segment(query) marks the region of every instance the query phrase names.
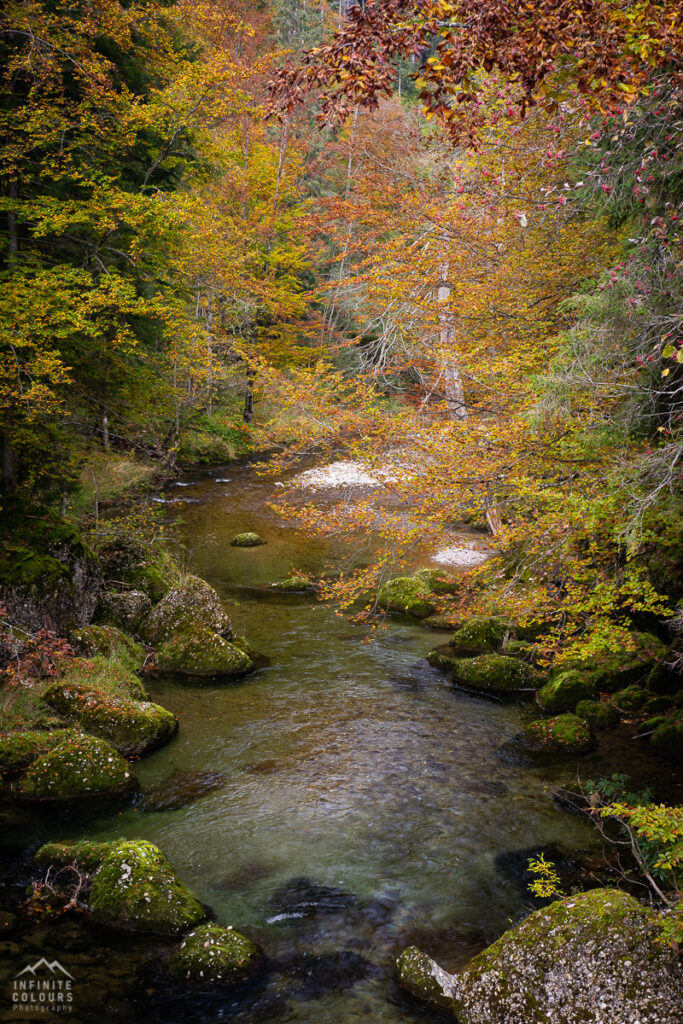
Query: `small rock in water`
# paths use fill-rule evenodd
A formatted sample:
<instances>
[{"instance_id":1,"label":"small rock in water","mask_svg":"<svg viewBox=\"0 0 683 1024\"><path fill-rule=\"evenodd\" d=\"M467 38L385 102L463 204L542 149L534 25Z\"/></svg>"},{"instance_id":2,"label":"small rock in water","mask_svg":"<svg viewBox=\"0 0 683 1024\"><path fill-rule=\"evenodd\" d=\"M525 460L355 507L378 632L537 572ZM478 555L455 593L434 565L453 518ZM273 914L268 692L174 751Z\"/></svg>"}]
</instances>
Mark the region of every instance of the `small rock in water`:
<instances>
[{"instance_id":1,"label":"small rock in water","mask_svg":"<svg viewBox=\"0 0 683 1024\"><path fill-rule=\"evenodd\" d=\"M149 811L162 811L178 809L217 789L225 787L227 776L224 772L195 770L176 770L168 778L161 781L142 794L139 805L143 809Z\"/></svg>"},{"instance_id":2,"label":"small rock in water","mask_svg":"<svg viewBox=\"0 0 683 1024\"><path fill-rule=\"evenodd\" d=\"M291 917L308 917L318 915L334 914L356 904L357 900L356 896L334 887L316 883L304 877L299 877L291 880L276 890L269 899L268 904L274 915L268 919L271 924L275 919L282 920Z\"/></svg>"}]
</instances>

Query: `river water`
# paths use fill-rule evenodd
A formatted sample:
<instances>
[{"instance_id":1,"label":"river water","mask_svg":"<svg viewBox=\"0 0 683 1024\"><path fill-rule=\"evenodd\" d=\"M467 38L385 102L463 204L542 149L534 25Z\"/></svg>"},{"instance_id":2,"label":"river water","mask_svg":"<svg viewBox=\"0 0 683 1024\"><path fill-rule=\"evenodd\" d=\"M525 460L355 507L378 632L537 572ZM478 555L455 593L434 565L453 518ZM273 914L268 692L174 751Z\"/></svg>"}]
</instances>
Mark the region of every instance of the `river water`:
<instances>
[{"instance_id":1,"label":"river water","mask_svg":"<svg viewBox=\"0 0 683 1024\"><path fill-rule=\"evenodd\" d=\"M396 620L370 634L307 595L278 595L267 584L288 574L291 567L315 573L349 555L349 548L307 535L266 508L274 485L245 466L220 473L189 477L165 492L168 514L181 517L177 530L191 569L215 586L225 601L236 630L270 659L265 667L238 683L191 685L160 677L148 685L153 698L175 711L182 723L176 740L135 767L145 796L134 805L88 819L27 816L13 823L12 845L33 848L43 838L145 838L160 846L182 878L215 912L218 922L244 931L263 946L274 967L263 986L239 999L170 987L157 968L158 949L93 934L81 924L65 923L55 932L44 927L9 951L19 962L28 948L53 951L81 982L72 1019L107 1021L277 1021L301 1024L350 1024L359 1020L388 1024L426 1017L399 994L393 979L394 957L413 940L454 969L528 910L530 901L511 866L522 861L506 855L544 844L584 850L593 840L583 820L557 808L549 794L546 773L520 759L508 743L520 732L523 710L457 692L423 657L441 636ZM231 536L244 529L258 530L268 544L251 550L230 547ZM177 795L184 785L195 786L195 800ZM577 762L565 762L559 771L570 778ZM170 803L165 782L174 781Z\"/></svg>"}]
</instances>

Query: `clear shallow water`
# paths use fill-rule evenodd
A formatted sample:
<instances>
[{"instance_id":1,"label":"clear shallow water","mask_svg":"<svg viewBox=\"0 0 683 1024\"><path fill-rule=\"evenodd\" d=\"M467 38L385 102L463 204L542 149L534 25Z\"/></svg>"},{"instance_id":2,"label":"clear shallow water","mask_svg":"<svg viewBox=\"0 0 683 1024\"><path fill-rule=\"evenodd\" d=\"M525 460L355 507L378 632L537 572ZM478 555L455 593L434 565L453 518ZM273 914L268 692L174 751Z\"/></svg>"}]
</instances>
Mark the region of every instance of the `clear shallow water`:
<instances>
[{"instance_id":1,"label":"clear shallow water","mask_svg":"<svg viewBox=\"0 0 683 1024\"><path fill-rule=\"evenodd\" d=\"M441 637L395 620L371 636L311 598L270 593L266 584L287 574L291 566L314 572L345 551L281 523L265 506L274 485L247 469L231 469L229 484L203 479L165 493L195 499L168 507L182 516L180 532L192 568L220 590L236 629L270 659L268 665L237 684L183 686L171 679L155 679L149 687L153 697L176 712L182 725L175 741L135 767L144 792L153 797L93 821L30 819L23 823L25 843L71 836L145 838L159 845L187 884L215 911L219 922L245 931L263 946L275 967L255 1001L172 992L166 985L137 980L134 960L124 962L113 990L91 985L78 1008L83 1020L218 1020L226 1017L249 1024L268 1019L306 1024L347 1024L364 1019L390 1024L425 1016L397 994L392 963L403 946L415 940L450 968L457 967L524 913L529 904L520 888L495 867L498 855L555 842L571 850L585 848L592 838L584 822L555 807L541 773L508 754L505 744L521 730L522 710L455 692L423 656ZM214 789L176 809L158 809L159 786L172 775L212 771ZM330 887L347 895L332 894L327 913L300 913L296 895L312 885ZM256 549L234 549L228 543L236 531L256 529L269 543ZM103 969L101 950L91 954L90 972ZM77 957L65 939L63 963ZM576 765L563 766L565 778Z\"/></svg>"}]
</instances>

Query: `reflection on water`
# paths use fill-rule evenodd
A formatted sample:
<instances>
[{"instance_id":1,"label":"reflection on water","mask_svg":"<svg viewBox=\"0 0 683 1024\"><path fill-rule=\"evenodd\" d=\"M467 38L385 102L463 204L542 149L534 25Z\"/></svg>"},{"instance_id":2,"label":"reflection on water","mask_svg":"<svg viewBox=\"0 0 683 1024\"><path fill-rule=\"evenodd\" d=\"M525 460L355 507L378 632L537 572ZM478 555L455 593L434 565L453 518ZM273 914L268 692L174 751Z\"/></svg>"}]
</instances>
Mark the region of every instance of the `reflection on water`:
<instances>
[{"instance_id":1,"label":"reflection on water","mask_svg":"<svg viewBox=\"0 0 683 1024\"><path fill-rule=\"evenodd\" d=\"M258 994L232 999L210 993L183 994L155 976L163 966L156 951L147 973L112 954L119 984L99 995L91 983L78 1019L174 1021L232 1019L250 1024L267 1019L315 1024L350 1024L355 1021L396 1022L425 1017L405 1002L394 987L392 964L398 949L414 939L456 968L523 912L526 900L515 878L496 868L505 854L547 843L578 849L590 842L585 824L555 807L538 772L500 751L520 729L520 710L452 691L443 676L422 660L434 637L412 625L393 622L369 640L362 630L305 596L286 598L256 590L296 569L317 573L341 549L282 524L265 506L273 484L245 469L232 469L214 478L186 483L182 533L193 569L216 586L227 602L234 627L271 660L240 684L185 686L165 678L151 683L152 695L179 715L181 730L171 744L137 766L144 796L121 812L84 824L78 820L23 822L25 840L86 834L94 838L141 837L159 845L194 892L215 910L218 921L244 931L263 945L273 971ZM62 953L64 965L96 977L97 966L64 941ZM228 543L236 532L254 529L269 543L259 548L236 549Z\"/></svg>"}]
</instances>

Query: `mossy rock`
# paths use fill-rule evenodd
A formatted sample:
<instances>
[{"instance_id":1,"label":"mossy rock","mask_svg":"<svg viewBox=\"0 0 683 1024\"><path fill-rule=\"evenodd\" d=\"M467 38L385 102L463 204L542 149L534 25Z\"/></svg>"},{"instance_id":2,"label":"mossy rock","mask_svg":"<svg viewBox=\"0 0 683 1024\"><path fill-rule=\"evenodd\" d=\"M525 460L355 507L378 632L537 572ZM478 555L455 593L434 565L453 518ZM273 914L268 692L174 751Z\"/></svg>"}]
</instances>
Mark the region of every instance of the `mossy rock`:
<instances>
[{"instance_id":1,"label":"mossy rock","mask_svg":"<svg viewBox=\"0 0 683 1024\"><path fill-rule=\"evenodd\" d=\"M477 956L458 974L449 974L414 946L403 952L397 963L400 986L435 1009L449 1013L461 1024L544 1024L551 1020L563 1024L632 1024L636 1021L680 1023L683 968L675 952L658 942L658 915L618 889L596 889L556 902L533 913Z\"/></svg>"},{"instance_id":2,"label":"mossy rock","mask_svg":"<svg viewBox=\"0 0 683 1024\"><path fill-rule=\"evenodd\" d=\"M243 532L234 536L230 546L241 548L248 548L260 546L266 543L256 532Z\"/></svg>"},{"instance_id":3,"label":"mossy rock","mask_svg":"<svg viewBox=\"0 0 683 1024\"><path fill-rule=\"evenodd\" d=\"M683 714L676 716L672 716L657 726L651 736L650 741L654 748L676 761L683 762Z\"/></svg>"},{"instance_id":4,"label":"mossy rock","mask_svg":"<svg viewBox=\"0 0 683 1024\"><path fill-rule=\"evenodd\" d=\"M525 728L525 736L529 744L536 749L546 751L555 751L576 754L586 753L593 748L594 742L589 723L574 714L562 714L553 718L535 721L528 724Z\"/></svg>"},{"instance_id":5,"label":"mossy rock","mask_svg":"<svg viewBox=\"0 0 683 1024\"><path fill-rule=\"evenodd\" d=\"M296 575L292 575L282 580L270 584L271 588L282 593L303 593L317 590L315 583L305 577Z\"/></svg>"},{"instance_id":6,"label":"mossy rock","mask_svg":"<svg viewBox=\"0 0 683 1024\"><path fill-rule=\"evenodd\" d=\"M638 712L646 703L652 695L649 691L642 688L636 685L632 685L612 695L612 701L615 707L623 714L632 714Z\"/></svg>"},{"instance_id":7,"label":"mossy rock","mask_svg":"<svg viewBox=\"0 0 683 1024\"><path fill-rule=\"evenodd\" d=\"M132 671L143 669L146 657L145 648L130 637L117 627L109 625L91 625L72 632L69 638L70 644L77 655L88 658L98 655L108 658L116 658L124 665Z\"/></svg>"},{"instance_id":8,"label":"mossy rock","mask_svg":"<svg viewBox=\"0 0 683 1024\"><path fill-rule=\"evenodd\" d=\"M91 658L72 658L62 664L59 677L62 682L102 692L103 694L136 700L147 700L147 694L140 678L126 664L122 663L115 657L108 658L97 655Z\"/></svg>"},{"instance_id":9,"label":"mossy rock","mask_svg":"<svg viewBox=\"0 0 683 1024\"><path fill-rule=\"evenodd\" d=\"M622 689L629 684L647 679L655 665L668 655L668 647L652 634L634 632L629 635L635 647L634 651L606 652L593 656L587 661L574 660L565 663L556 671L561 672L571 669L580 671L592 678L599 692Z\"/></svg>"},{"instance_id":10,"label":"mossy rock","mask_svg":"<svg viewBox=\"0 0 683 1024\"><path fill-rule=\"evenodd\" d=\"M510 629L510 623L501 617L493 616L477 616L470 619L455 633L450 642L455 654L463 657L474 656L491 653L500 649Z\"/></svg>"},{"instance_id":11,"label":"mossy rock","mask_svg":"<svg viewBox=\"0 0 683 1024\"><path fill-rule=\"evenodd\" d=\"M98 554L102 571L107 582L119 585L130 582L133 574L137 568L148 556L148 547L141 541L127 534L122 534L107 538L98 548Z\"/></svg>"},{"instance_id":12,"label":"mossy rock","mask_svg":"<svg viewBox=\"0 0 683 1024\"><path fill-rule=\"evenodd\" d=\"M554 713L573 710L578 702L592 699L596 694L596 686L592 680L576 670L570 670L555 676L541 688L537 695L538 702L545 712Z\"/></svg>"},{"instance_id":13,"label":"mossy rock","mask_svg":"<svg viewBox=\"0 0 683 1024\"><path fill-rule=\"evenodd\" d=\"M228 615L223 609L219 596L207 582L197 577L190 576L182 585L171 590L150 613L141 628L143 637L153 644L160 645L172 640L177 634L186 632L193 636L200 628L227 638L232 635L232 627Z\"/></svg>"},{"instance_id":14,"label":"mossy rock","mask_svg":"<svg viewBox=\"0 0 683 1024\"><path fill-rule=\"evenodd\" d=\"M160 647L156 655L157 665L162 671L194 677L229 677L242 675L254 669L254 663L247 653L236 643L229 641L208 629L197 627L193 630L182 632Z\"/></svg>"},{"instance_id":15,"label":"mossy rock","mask_svg":"<svg viewBox=\"0 0 683 1024\"><path fill-rule=\"evenodd\" d=\"M152 602L147 594L140 590L119 591L105 590L100 596L95 615L96 622L113 626L124 632L139 635L143 624L152 610Z\"/></svg>"},{"instance_id":16,"label":"mossy rock","mask_svg":"<svg viewBox=\"0 0 683 1024\"><path fill-rule=\"evenodd\" d=\"M407 614L419 619L423 619L434 614L436 607L432 600L433 593L428 585L422 579L415 577L400 577L389 581L380 588L378 595L378 605L386 611Z\"/></svg>"},{"instance_id":17,"label":"mossy rock","mask_svg":"<svg viewBox=\"0 0 683 1024\"><path fill-rule=\"evenodd\" d=\"M41 731L29 730L0 734L0 775L11 777L19 774L23 771L39 757L51 750L65 740L80 735L75 730L67 729L59 729L52 731Z\"/></svg>"},{"instance_id":18,"label":"mossy rock","mask_svg":"<svg viewBox=\"0 0 683 1024\"><path fill-rule=\"evenodd\" d=\"M201 926L185 936L172 963L172 968L189 979L214 984L233 986L250 981L258 972L264 962L263 953L251 940L233 929L208 924Z\"/></svg>"},{"instance_id":19,"label":"mossy rock","mask_svg":"<svg viewBox=\"0 0 683 1024\"><path fill-rule=\"evenodd\" d=\"M413 578L417 579L425 583L425 584L432 593L439 596L452 595L459 593L461 586L461 580L446 573L442 570L433 568L424 568L413 574Z\"/></svg>"},{"instance_id":20,"label":"mossy rock","mask_svg":"<svg viewBox=\"0 0 683 1024\"><path fill-rule=\"evenodd\" d=\"M501 650L502 653L508 656L521 658L530 662L534 663L538 657L539 649L538 645L530 641L513 638L509 638L504 644Z\"/></svg>"},{"instance_id":21,"label":"mossy rock","mask_svg":"<svg viewBox=\"0 0 683 1024\"><path fill-rule=\"evenodd\" d=\"M86 735L80 735L63 741L52 750L36 759L19 779L17 794L23 799L35 801L62 801L88 797L117 795L135 787L136 780L125 760L107 741L97 737Z\"/></svg>"},{"instance_id":22,"label":"mossy rock","mask_svg":"<svg viewBox=\"0 0 683 1024\"><path fill-rule=\"evenodd\" d=\"M453 669L458 660L454 654L449 644L442 644L427 654L426 659L430 665L443 671L448 671Z\"/></svg>"},{"instance_id":23,"label":"mossy rock","mask_svg":"<svg viewBox=\"0 0 683 1024\"><path fill-rule=\"evenodd\" d=\"M126 931L167 935L181 935L207 918L207 910L179 880L161 850L149 842L140 840L119 843L107 855L93 878L88 904L89 915L98 923Z\"/></svg>"},{"instance_id":24,"label":"mossy rock","mask_svg":"<svg viewBox=\"0 0 683 1024\"><path fill-rule=\"evenodd\" d=\"M2 545L0 549L0 604L4 606L8 621L33 633L49 628L60 636L66 636L74 629L88 624L92 618L102 584L102 575L97 557L88 547L72 526L47 509L23 499L4 497L2 512Z\"/></svg>"},{"instance_id":25,"label":"mossy rock","mask_svg":"<svg viewBox=\"0 0 683 1024\"><path fill-rule=\"evenodd\" d=\"M119 535L106 541L99 549L100 561L106 580L117 588L122 586L131 587L146 594L152 603L156 603L164 597L177 581L178 572L167 552L157 550L154 545L146 544L134 538L124 535Z\"/></svg>"},{"instance_id":26,"label":"mossy rock","mask_svg":"<svg viewBox=\"0 0 683 1024\"><path fill-rule=\"evenodd\" d=\"M521 692L536 690L540 684L537 674L531 666L518 659L498 654L488 654L470 658L461 658L456 660L453 671L453 681L456 686L481 693L497 696L515 695Z\"/></svg>"},{"instance_id":27,"label":"mossy rock","mask_svg":"<svg viewBox=\"0 0 683 1024\"><path fill-rule=\"evenodd\" d=\"M39 866L47 868L53 866L60 868L74 863L87 873L91 873L98 869L106 857L117 844L113 842L98 842L85 840L81 841L49 842L41 846L34 855L34 860Z\"/></svg>"},{"instance_id":28,"label":"mossy rock","mask_svg":"<svg viewBox=\"0 0 683 1024\"><path fill-rule=\"evenodd\" d=\"M609 730L615 728L620 722L620 713L611 701L583 700L575 706L575 714L580 718L586 721L591 725L602 730Z\"/></svg>"},{"instance_id":29,"label":"mossy rock","mask_svg":"<svg viewBox=\"0 0 683 1024\"><path fill-rule=\"evenodd\" d=\"M452 632L459 629L463 623L462 615L446 612L442 614L431 615L421 620L421 625L427 628L440 631Z\"/></svg>"},{"instance_id":30,"label":"mossy rock","mask_svg":"<svg viewBox=\"0 0 683 1024\"><path fill-rule=\"evenodd\" d=\"M64 682L55 682L43 694L43 701L61 714L76 722L87 732L107 740L125 757L144 756L170 740L178 731L178 720L172 712L154 703L133 701L106 695L88 688Z\"/></svg>"},{"instance_id":31,"label":"mossy rock","mask_svg":"<svg viewBox=\"0 0 683 1024\"><path fill-rule=\"evenodd\" d=\"M656 694L673 694L683 688L683 676L678 672L673 670L666 659L654 667L648 676L646 684L647 689Z\"/></svg>"},{"instance_id":32,"label":"mossy rock","mask_svg":"<svg viewBox=\"0 0 683 1024\"><path fill-rule=\"evenodd\" d=\"M665 713L671 710L674 704L672 695L650 695L644 703L640 710L643 715L650 716L660 713Z\"/></svg>"}]
</instances>

